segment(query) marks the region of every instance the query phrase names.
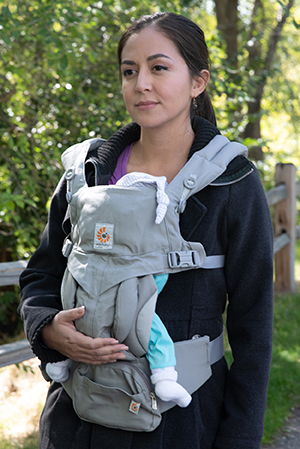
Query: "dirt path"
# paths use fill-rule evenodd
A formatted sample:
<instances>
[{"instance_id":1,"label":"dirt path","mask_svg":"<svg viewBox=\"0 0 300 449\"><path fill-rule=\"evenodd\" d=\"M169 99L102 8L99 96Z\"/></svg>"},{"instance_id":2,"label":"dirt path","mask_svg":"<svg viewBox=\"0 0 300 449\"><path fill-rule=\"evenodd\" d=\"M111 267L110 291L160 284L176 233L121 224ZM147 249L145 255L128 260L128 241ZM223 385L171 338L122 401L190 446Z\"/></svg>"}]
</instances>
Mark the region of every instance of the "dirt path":
<instances>
[{"instance_id":1,"label":"dirt path","mask_svg":"<svg viewBox=\"0 0 300 449\"><path fill-rule=\"evenodd\" d=\"M48 384L43 378L38 367L38 359L34 358L23 363L28 368L26 373L21 363L20 369L13 365L0 369L0 448L1 446L1 439L13 442L25 438L37 430L39 417L47 394ZM22 447L24 446L15 444L11 447Z\"/></svg>"},{"instance_id":2,"label":"dirt path","mask_svg":"<svg viewBox=\"0 0 300 449\"><path fill-rule=\"evenodd\" d=\"M262 446L262 449L300 449L300 405L292 410L292 415L288 420L285 427L276 440L272 445L268 445Z\"/></svg>"}]
</instances>

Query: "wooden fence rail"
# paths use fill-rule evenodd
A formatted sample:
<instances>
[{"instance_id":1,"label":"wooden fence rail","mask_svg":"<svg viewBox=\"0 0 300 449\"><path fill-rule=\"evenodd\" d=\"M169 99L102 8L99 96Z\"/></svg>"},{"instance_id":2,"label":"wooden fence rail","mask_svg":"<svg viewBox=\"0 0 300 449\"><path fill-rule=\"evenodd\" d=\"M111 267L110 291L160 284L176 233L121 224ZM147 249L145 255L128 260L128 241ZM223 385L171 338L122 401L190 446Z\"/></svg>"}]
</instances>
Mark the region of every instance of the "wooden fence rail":
<instances>
[{"instance_id":1,"label":"wooden fence rail","mask_svg":"<svg viewBox=\"0 0 300 449\"><path fill-rule=\"evenodd\" d=\"M275 289L281 291L295 291L295 278L294 274L295 254L296 239L300 239L300 226L296 226L297 201L297 197L300 197L300 181L296 181L296 167L292 164L277 164L275 178L276 187L266 192L266 197L269 207L274 206L274 245L275 267ZM0 368L8 365L22 362L31 358L35 357L26 339L17 342L4 345L0 345ZM0 286L14 285L18 283L19 276L26 266L28 261L22 260L21 261L0 263Z\"/></svg>"}]
</instances>

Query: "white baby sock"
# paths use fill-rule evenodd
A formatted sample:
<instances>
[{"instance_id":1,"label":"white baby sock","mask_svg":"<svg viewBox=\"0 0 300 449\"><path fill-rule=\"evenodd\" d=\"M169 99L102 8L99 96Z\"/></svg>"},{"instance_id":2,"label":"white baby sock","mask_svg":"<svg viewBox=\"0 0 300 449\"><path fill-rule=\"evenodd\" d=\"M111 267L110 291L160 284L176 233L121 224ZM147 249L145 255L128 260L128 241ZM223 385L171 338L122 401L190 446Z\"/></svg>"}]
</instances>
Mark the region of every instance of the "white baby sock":
<instances>
[{"instance_id":1,"label":"white baby sock","mask_svg":"<svg viewBox=\"0 0 300 449\"><path fill-rule=\"evenodd\" d=\"M161 369L161 368L151 370L152 373L151 380L155 388L155 392L157 396L161 399L166 402L170 401L174 402L181 407L187 407L191 401L192 397L190 395L181 385L177 383L178 374L173 366Z\"/></svg>"},{"instance_id":2,"label":"white baby sock","mask_svg":"<svg viewBox=\"0 0 300 449\"><path fill-rule=\"evenodd\" d=\"M53 380L57 382L62 382L66 381L69 377L69 366L71 365L71 361L70 359L66 359L66 360L58 362L51 363L47 363L47 364L45 369L49 377Z\"/></svg>"}]
</instances>

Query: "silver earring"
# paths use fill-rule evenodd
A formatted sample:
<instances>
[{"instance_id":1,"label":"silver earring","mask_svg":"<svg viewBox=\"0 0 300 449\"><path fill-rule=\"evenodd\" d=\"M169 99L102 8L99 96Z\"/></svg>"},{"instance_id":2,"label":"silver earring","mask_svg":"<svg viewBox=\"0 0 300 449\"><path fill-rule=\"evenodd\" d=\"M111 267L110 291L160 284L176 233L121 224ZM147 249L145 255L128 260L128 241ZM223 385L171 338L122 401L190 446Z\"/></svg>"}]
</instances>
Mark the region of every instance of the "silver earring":
<instances>
[{"instance_id":1,"label":"silver earring","mask_svg":"<svg viewBox=\"0 0 300 449\"><path fill-rule=\"evenodd\" d=\"M198 108L197 101L196 103L196 98L194 97L192 101L192 109L194 110Z\"/></svg>"}]
</instances>

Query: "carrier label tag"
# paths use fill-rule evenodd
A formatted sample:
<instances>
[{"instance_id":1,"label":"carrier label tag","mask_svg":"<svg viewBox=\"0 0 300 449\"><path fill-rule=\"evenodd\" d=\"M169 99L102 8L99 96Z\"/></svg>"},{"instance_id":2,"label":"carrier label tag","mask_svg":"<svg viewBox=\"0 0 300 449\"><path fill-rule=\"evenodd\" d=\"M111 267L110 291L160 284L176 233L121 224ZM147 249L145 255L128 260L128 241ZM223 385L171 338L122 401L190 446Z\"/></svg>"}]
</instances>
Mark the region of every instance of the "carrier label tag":
<instances>
[{"instance_id":1,"label":"carrier label tag","mask_svg":"<svg viewBox=\"0 0 300 449\"><path fill-rule=\"evenodd\" d=\"M141 404L136 402L132 400L130 404L129 411L135 414L138 414L140 407Z\"/></svg>"},{"instance_id":2,"label":"carrier label tag","mask_svg":"<svg viewBox=\"0 0 300 449\"><path fill-rule=\"evenodd\" d=\"M105 250L112 249L113 245L113 236L114 226L113 224L105 223L96 223L95 227L94 236L94 249L102 250L101 249Z\"/></svg>"}]
</instances>

